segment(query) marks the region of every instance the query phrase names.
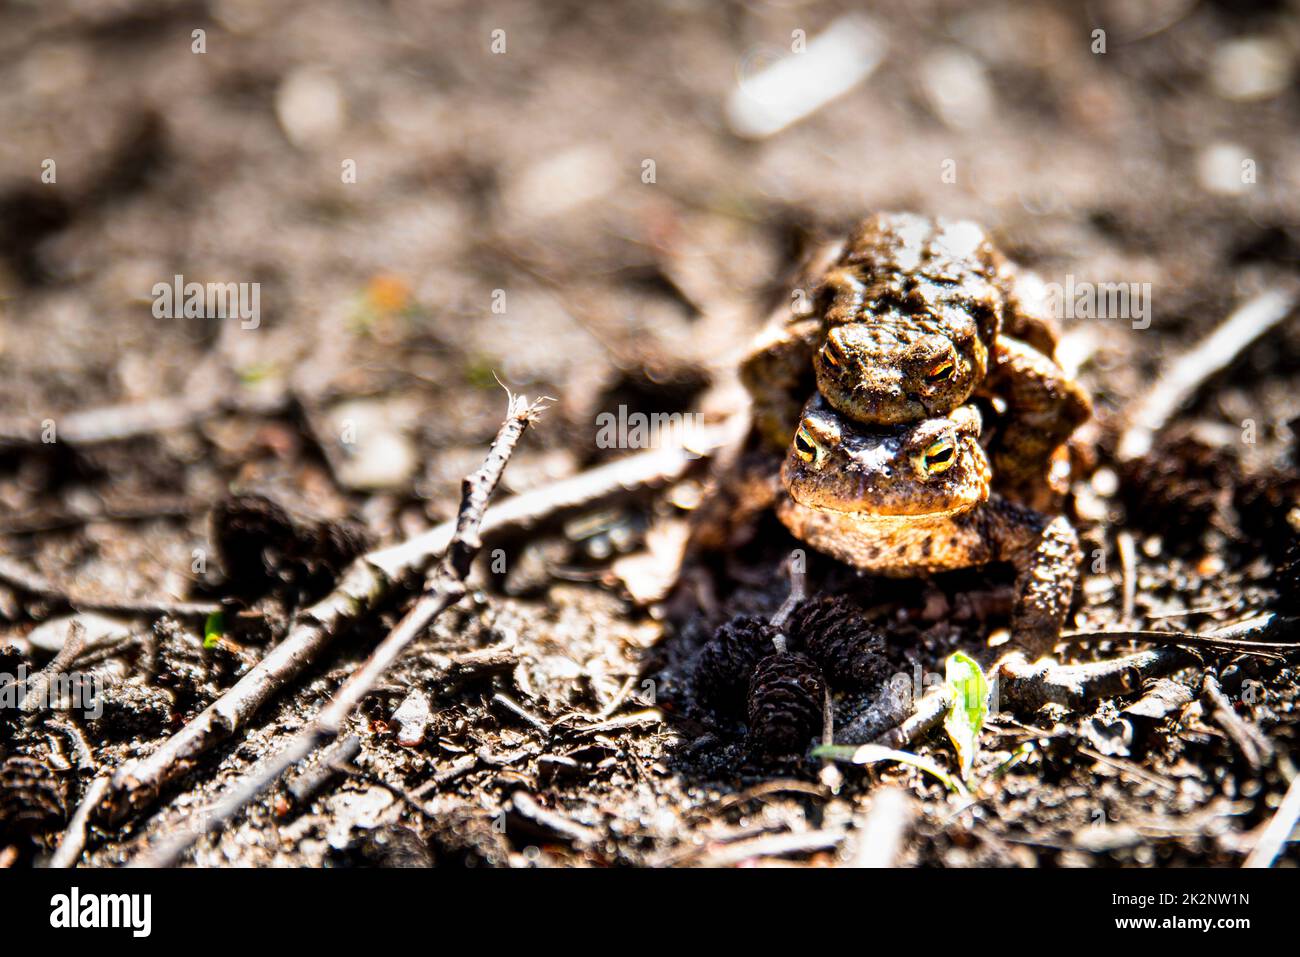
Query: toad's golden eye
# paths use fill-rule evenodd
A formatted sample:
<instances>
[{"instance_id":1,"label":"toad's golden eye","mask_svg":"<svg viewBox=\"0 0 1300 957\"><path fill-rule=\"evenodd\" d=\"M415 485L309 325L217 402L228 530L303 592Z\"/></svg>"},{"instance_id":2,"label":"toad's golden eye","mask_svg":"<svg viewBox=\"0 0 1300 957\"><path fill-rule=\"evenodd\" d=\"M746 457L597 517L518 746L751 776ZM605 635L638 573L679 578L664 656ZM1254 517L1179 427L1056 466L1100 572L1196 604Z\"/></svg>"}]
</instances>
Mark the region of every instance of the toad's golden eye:
<instances>
[{"instance_id":1,"label":"toad's golden eye","mask_svg":"<svg viewBox=\"0 0 1300 957\"><path fill-rule=\"evenodd\" d=\"M801 425L795 434L793 441L794 451L802 461L808 464L819 465L824 453L823 449L812 436L805 426Z\"/></svg>"},{"instance_id":2,"label":"toad's golden eye","mask_svg":"<svg viewBox=\"0 0 1300 957\"><path fill-rule=\"evenodd\" d=\"M842 364L839 349L832 340L828 340L821 350L821 355L824 362L829 366L836 369L840 368Z\"/></svg>"},{"instance_id":3,"label":"toad's golden eye","mask_svg":"<svg viewBox=\"0 0 1300 957\"><path fill-rule=\"evenodd\" d=\"M948 380L952 377L955 371L954 363L950 360L944 360L927 372L927 380L932 383L936 383Z\"/></svg>"},{"instance_id":4,"label":"toad's golden eye","mask_svg":"<svg viewBox=\"0 0 1300 957\"><path fill-rule=\"evenodd\" d=\"M956 460L955 449L953 442L947 439L942 439L933 443L925 449L920 458L921 467L924 472L931 475L941 473L950 468Z\"/></svg>"}]
</instances>

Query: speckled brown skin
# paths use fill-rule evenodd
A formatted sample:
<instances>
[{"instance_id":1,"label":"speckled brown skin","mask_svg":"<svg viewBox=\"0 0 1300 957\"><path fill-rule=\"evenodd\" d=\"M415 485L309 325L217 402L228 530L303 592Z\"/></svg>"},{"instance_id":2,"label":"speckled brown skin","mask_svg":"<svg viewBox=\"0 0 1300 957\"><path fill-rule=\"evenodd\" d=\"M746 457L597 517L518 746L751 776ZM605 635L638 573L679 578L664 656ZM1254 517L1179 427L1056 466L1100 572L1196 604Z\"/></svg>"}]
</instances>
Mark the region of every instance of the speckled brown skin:
<instances>
[{"instance_id":1,"label":"speckled brown skin","mask_svg":"<svg viewBox=\"0 0 1300 957\"><path fill-rule=\"evenodd\" d=\"M780 474L786 494L777 498L777 515L797 538L846 563L875 574L907 576L1006 561L1017 567L1017 602L1012 624L1013 639L1026 648L1041 654L1058 638L1070 605L1080 558L1076 534L1064 517L1052 518L989 493L990 466L978 441L979 416L972 406L959 407L950 417L928 419L913 425L865 429L842 418L818 395L808 405ZM941 471L930 459L941 454Z\"/></svg>"},{"instance_id":2,"label":"speckled brown skin","mask_svg":"<svg viewBox=\"0 0 1300 957\"><path fill-rule=\"evenodd\" d=\"M894 425L945 415L977 394L1004 398L1008 411L991 452L999 482L1014 497L1041 492L1051 454L1090 413L1087 397L1054 363L1055 330L1050 318L1035 311L1012 266L994 250L983 231L973 223L930 219L908 214L879 214L861 223L821 278L807 313L770 324L760 335L741 367L741 377L753 398L755 430L771 445L783 449L793 432L801 406L814 387L845 417L867 425Z\"/></svg>"}]
</instances>

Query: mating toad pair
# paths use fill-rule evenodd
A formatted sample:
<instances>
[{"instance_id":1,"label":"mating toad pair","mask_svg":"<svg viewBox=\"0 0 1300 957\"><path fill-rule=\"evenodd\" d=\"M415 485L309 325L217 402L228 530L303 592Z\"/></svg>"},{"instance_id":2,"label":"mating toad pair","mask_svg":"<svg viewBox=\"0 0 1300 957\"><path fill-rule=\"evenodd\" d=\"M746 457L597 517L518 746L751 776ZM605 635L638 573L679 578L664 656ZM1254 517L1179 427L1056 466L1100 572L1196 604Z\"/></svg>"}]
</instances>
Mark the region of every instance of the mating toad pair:
<instances>
[{"instance_id":1,"label":"mating toad pair","mask_svg":"<svg viewBox=\"0 0 1300 957\"><path fill-rule=\"evenodd\" d=\"M754 428L741 505L775 505L778 517L795 536L818 549L863 570L882 575L910 575L1008 561L1018 570L1012 637L1021 645L1042 649L1059 635L1071 600L1079 560L1076 534L1064 517L1045 515L1060 498L1050 476L1067 437L1090 413L1088 397L1055 363L1056 333L1049 318L1035 314L1016 271L991 245L979 226L902 214L880 214L861 224L817 284L808 314L785 318L765 331L744 361L740 374L753 399ZM997 432L981 444L980 400L1000 409ZM777 479L778 448L786 451Z\"/></svg>"}]
</instances>

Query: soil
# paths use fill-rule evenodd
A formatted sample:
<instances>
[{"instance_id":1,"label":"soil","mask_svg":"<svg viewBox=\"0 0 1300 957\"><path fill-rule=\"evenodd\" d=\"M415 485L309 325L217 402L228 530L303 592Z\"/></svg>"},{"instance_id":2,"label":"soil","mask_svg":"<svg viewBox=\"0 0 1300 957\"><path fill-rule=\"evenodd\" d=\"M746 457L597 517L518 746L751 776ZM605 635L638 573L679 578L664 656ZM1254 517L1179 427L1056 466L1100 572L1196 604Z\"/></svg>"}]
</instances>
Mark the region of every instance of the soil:
<instances>
[{"instance_id":1,"label":"soil","mask_svg":"<svg viewBox=\"0 0 1300 957\"><path fill-rule=\"evenodd\" d=\"M1009 256L1049 281L1150 282L1151 323L1079 318L1064 324L1097 415L1078 435L1072 515L1088 555L1071 627L1206 630L1270 610L1293 613L1300 324L1284 322L1201 388L1139 463L1119 465L1114 447L1132 404L1168 364L1254 293L1294 279L1300 256L1300 88L1272 74L1300 66L1300 24L1289 2L906 3L871 11L884 59L850 92L768 138L747 140L728 128L727 97L792 43L828 31L852 4L307 3L74 1L6 6L0 28L0 437L66 428L68 441L0 441L0 556L84 599L228 600L223 637L205 640L203 617L118 616L118 638L76 666L103 685L102 715L0 713L0 861L28 867L52 853L89 781L156 747L255 665L360 546L398 542L455 513L461 478L479 463L506 407L500 385L556 402L512 458L499 495L533 489L628 453L597 440L601 413L673 414L725 404L737 351L789 289L803 256L875 209L907 209L982 222ZM472 595L416 643L353 717L360 753L299 802L277 787L185 856L186 864L300 866L830 864L851 860L882 787L907 792L898 863L915 867L1239 865L1287 792L1299 727L1295 659L1200 652L1169 679L1189 692L1163 717L1129 711L1153 686L1086 706L994 715L983 733L969 801L910 764L840 765L754 747L743 706L713 710L695 698L698 650L734 615L772 616L788 594L783 562L796 545L769 516L745 549L692 561L667 599L635 602L610 564L672 537L705 481L697 476L502 542L474 569ZM995 568L904 582L868 578L810 555L813 596L839 595L862 611L890 673L940 673L950 652L979 648L1007 621L1009 570ZM240 734L188 770L147 813L91 833L83 864L118 866L179 827L303 725L401 615L401 602L341 637ZM49 663L69 609L0 580L0 674ZM260 283L259 320L155 317L154 284L184 281ZM149 402L197 413L116 441L76 441L79 412ZM514 671L452 686L429 681L431 655L509 640L521 655ZM294 527L249 557L227 533L231 493L278 502ZM833 681L836 741L870 738L876 693ZM1205 702L1207 674L1274 751L1252 761ZM422 742L402 745L395 713L414 689L433 709ZM1139 646L1117 642L1063 649L1066 662L1114 657ZM958 758L941 730L914 749L950 771ZM1136 588L1132 621L1123 620L1126 579Z\"/></svg>"}]
</instances>

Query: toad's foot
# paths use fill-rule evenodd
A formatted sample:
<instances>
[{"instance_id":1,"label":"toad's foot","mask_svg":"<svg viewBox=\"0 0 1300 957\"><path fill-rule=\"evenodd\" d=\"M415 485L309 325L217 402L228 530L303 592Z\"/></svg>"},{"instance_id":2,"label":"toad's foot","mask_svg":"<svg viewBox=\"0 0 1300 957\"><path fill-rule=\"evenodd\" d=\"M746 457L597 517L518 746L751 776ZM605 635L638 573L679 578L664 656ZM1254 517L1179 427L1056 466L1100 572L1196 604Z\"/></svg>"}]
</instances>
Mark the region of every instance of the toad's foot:
<instances>
[{"instance_id":1,"label":"toad's foot","mask_svg":"<svg viewBox=\"0 0 1300 957\"><path fill-rule=\"evenodd\" d=\"M1059 638L1069 611L1082 557L1076 532L1064 516L1050 517L1000 498L995 497L972 515L972 520L985 524L985 536L997 544L998 557L1013 564L1017 570L1016 590L1017 596L1011 627L1013 643L1022 649L1031 661L1048 652Z\"/></svg>"}]
</instances>

